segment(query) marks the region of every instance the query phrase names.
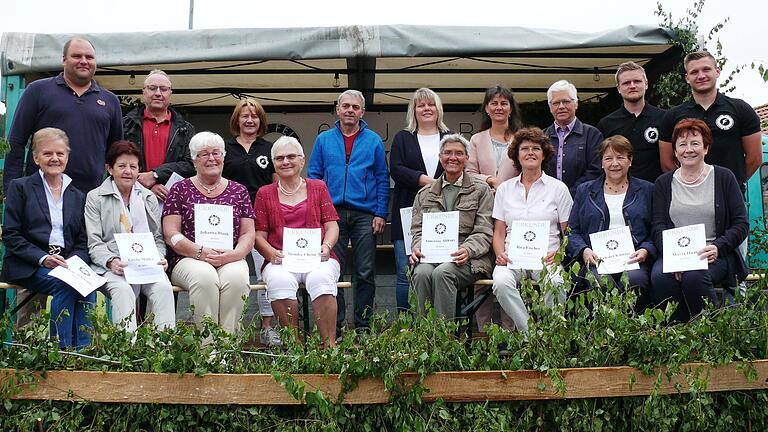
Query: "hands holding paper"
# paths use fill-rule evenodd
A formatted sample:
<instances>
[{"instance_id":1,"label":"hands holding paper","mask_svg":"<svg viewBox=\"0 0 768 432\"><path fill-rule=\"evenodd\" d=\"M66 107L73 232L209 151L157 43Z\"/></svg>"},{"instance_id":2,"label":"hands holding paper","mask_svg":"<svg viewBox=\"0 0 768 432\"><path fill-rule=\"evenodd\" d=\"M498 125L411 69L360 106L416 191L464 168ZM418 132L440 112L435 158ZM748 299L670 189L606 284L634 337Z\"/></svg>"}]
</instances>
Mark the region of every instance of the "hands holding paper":
<instances>
[{"instance_id":1,"label":"hands holding paper","mask_svg":"<svg viewBox=\"0 0 768 432\"><path fill-rule=\"evenodd\" d=\"M65 259L61 255L55 254L57 255L50 255L46 256L42 263L43 266L47 268L52 269L58 266L63 266L61 267L67 268L68 266Z\"/></svg>"},{"instance_id":2,"label":"hands holding paper","mask_svg":"<svg viewBox=\"0 0 768 432\"><path fill-rule=\"evenodd\" d=\"M107 266L111 272L117 275L124 275L124 268L128 266L128 263L122 261L118 258L113 258ZM157 263L159 265L163 267L163 271L167 271L168 267L168 263L165 258L161 258Z\"/></svg>"},{"instance_id":3,"label":"hands holding paper","mask_svg":"<svg viewBox=\"0 0 768 432\"><path fill-rule=\"evenodd\" d=\"M227 264L241 259L235 250L224 250L213 248L203 247L202 253L200 259L201 260L217 268Z\"/></svg>"},{"instance_id":4,"label":"hands holding paper","mask_svg":"<svg viewBox=\"0 0 768 432\"><path fill-rule=\"evenodd\" d=\"M463 247L461 247L450 254L453 258L453 262L457 265L461 266L467 263L469 259L469 253L467 249ZM421 258L424 258L424 254L422 254L420 248L415 248L412 250L412 254L409 259L410 264L414 265L420 262Z\"/></svg>"},{"instance_id":5,"label":"hands holding paper","mask_svg":"<svg viewBox=\"0 0 768 432\"><path fill-rule=\"evenodd\" d=\"M706 259L708 263L712 263L718 258L719 252L717 246L713 245L708 245L698 251L699 259L703 260ZM682 280L682 274L685 272L675 272L674 275L676 280L679 282Z\"/></svg>"},{"instance_id":6,"label":"hands holding paper","mask_svg":"<svg viewBox=\"0 0 768 432\"><path fill-rule=\"evenodd\" d=\"M631 254L627 263L630 264L638 263L642 263L645 262L649 255L648 251L643 248L641 248Z\"/></svg>"}]
</instances>

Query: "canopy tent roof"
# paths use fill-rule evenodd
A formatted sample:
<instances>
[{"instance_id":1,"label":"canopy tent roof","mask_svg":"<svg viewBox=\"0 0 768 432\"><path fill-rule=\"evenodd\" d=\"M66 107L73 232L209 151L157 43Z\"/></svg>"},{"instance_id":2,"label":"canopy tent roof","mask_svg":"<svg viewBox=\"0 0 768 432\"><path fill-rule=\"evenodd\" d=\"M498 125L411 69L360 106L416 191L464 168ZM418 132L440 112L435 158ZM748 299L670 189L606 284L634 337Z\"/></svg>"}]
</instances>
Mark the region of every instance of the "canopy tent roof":
<instances>
[{"instance_id":1,"label":"canopy tent roof","mask_svg":"<svg viewBox=\"0 0 768 432\"><path fill-rule=\"evenodd\" d=\"M198 107L221 107L234 105L242 94L256 97L266 106L286 110L328 106L343 88L355 88L365 92L367 104L383 108L396 105L400 110L415 88L429 87L438 92L446 105L476 107L488 87L499 84L513 88L520 102L545 99L548 86L557 79L567 79L577 86L582 100L605 94L615 88L613 74L620 63L631 60L645 66L650 79L670 69L678 51L671 44L669 30L651 26L632 26L595 33L585 33L514 27L469 27L388 25L311 28L273 28L172 31L162 32L84 34L96 47L98 64L97 81L119 95L140 96L144 76L152 69L161 68L170 74L174 87L174 104ZM29 79L56 74L61 70L61 48L71 34L4 33L2 39L2 74L7 75L25 74Z\"/></svg>"}]
</instances>

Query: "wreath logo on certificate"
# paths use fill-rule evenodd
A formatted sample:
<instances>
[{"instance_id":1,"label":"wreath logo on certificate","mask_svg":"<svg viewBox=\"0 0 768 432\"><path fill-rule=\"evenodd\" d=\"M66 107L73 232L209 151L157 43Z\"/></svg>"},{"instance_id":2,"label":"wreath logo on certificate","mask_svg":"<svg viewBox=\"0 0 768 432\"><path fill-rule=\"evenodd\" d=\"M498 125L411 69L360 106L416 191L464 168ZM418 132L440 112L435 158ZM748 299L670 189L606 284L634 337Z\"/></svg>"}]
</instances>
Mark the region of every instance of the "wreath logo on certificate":
<instances>
[{"instance_id":1,"label":"wreath logo on certificate","mask_svg":"<svg viewBox=\"0 0 768 432\"><path fill-rule=\"evenodd\" d=\"M722 114L716 118L715 122L718 128L722 130L727 130L731 129L734 125L734 121L732 117L728 114Z\"/></svg>"},{"instance_id":2,"label":"wreath logo on certificate","mask_svg":"<svg viewBox=\"0 0 768 432\"><path fill-rule=\"evenodd\" d=\"M442 223L438 223L435 227L435 232L438 234L443 234L445 233L447 229L446 225Z\"/></svg>"},{"instance_id":3,"label":"wreath logo on certificate","mask_svg":"<svg viewBox=\"0 0 768 432\"><path fill-rule=\"evenodd\" d=\"M296 246L303 249L304 247L305 249L308 245L308 241L307 240L303 238L299 238L296 242Z\"/></svg>"},{"instance_id":4,"label":"wreath logo on certificate","mask_svg":"<svg viewBox=\"0 0 768 432\"><path fill-rule=\"evenodd\" d=\"M691 242L690 238L686 236L682 236L684 237L680 237L677 242L678 246L684 248L689 246Z\"/></svg>"},{"instance_id":5,"label":"wreath logo on certificate","mask_svg":"<svg viewBox=\"0 0 768 432\"><path fill-rule=\"evenodd\" d=\"M532 231L528 231L524 233L523 237L525 241L531 242L535 240L536 238L536 234Z\"/></svg>"},{"instance_id":6,"label":"wreath logo on certificate","mask_svg":"<svg viewBox=\"0 0 768 432\"><path fill-rule=\"evenodd\" d=\"M648 127L644 132L644 137L648 143L654 143L658 141L658 129L655 127Z\"/></svg>"},{"instance_id":7,"label":"wreath logo on certificate","mask_svg":"<svg viewBox=\"0 0 768 432\"><path fill-rule=\"evenodd\" d=\"M256 162L259 167L263 169L267 167L269 162L267 156L263 155L262 155L258 157L257 156Z\"/></svg>"},{"instance_id":8,"label":"wreath logo on certificate","mask_svg":"<svg viewBox=\"0 0 768 432\"><path fill-rule=\"evenodd\" d=\"M90 277L91 275L90 271L85 267L79 267L79 271L86 276Z\"/></svg>"},{"instance_id":9,"label":"wreath logo on certificate","mask_svg":"<svg viewBox=\"0 0 768 432\"><path fill-rule=\"evenodd\" d=\"M215 215L210 215L208 219L209 224L213 226L216 226L220 224L221 222L221 220L219 216Z\"/></svg>"},{"instance_id":10,"label":"wreath logo on certificate","mask_svg":"<svg viewBox=\"0 0 768 432\"><path fill-rule=\"evenodd\" d=\"M138 243L134 243L131 246L131 248L134 252L138 253L142 253L143 251L144 250L142 245Z\"/></svg>"},{"instance_id":11,"label":"wreath logo on certificate","mask_svg":"<svg viewBox=\"0 0 768 432\"><path fill-rule=\"evenodd\" d=\"M606 244L606 248L610 250L614 250L618 248L619 244L616 240L610 239Z\"/></svg>"}]
</instances>

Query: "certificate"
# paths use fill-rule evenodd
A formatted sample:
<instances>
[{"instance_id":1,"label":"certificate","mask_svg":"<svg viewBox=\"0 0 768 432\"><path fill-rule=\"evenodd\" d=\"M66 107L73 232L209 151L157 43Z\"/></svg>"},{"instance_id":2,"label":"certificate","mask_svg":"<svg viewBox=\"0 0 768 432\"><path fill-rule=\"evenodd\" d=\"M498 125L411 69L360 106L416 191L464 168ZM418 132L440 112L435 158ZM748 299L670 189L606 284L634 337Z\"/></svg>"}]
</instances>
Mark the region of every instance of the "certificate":
<instances>
[{"instance_id":1,"label":"certificate","mask_svg":"<svg viewBox=\"0 0 768 432\"><path fill-rule=\"evenodd\" d=\"M508 240L507 255L509 259L508 268L513 269L536 270L543 270L543 265L542 260L547 254L550 221L543 220L539 221L526 221L518 220L512 222L508 236Z\"/></svg>"},{"instance_id":2,"label":"certificate","mask_svg":"<svg viewBox=\"0 0 768 432\"><path fill-rule=\"evenodd\" d=\"M194 204L195 239L195 243L210 248L221 250L233 250L234 239L233 238L233 207L228 205L206 204Z\"/></svg>"},{"instance_id":3,"label":"certificate","mask_svg":"<svg viewBox=\"0 0 768 432\"><path fill-rule=\"evenodd\" d=\"M166 278L165 273L162 266L157 263L161 260L154 240L154 236L150 233L116 233L114 236L120 255L120 260L127 264L124 270L125 280L130 284L144 284L162 281Z\"/></svg>"},{"instance_id":4,"label":"certificate","mask_svg":"<svg viewBox=\"0 0 768 432\"><path fill-rule=\"evenodd\" d=\"M592 249L600 259L597 269L599 274L613 274L640 268L638 263L626 264L630 256L634 251L634 245L628 225L618 228L594 233L590 234Z\"/></svg>"},{"instance_id":5,"label":"certificate","mask_svg":"<svg viewBox=\"0 0 768 432\"><path fill-rule=\"evenodd\" d=\"M435 263L452 262L454 258L450 255L458 249L458 235L459 215L458 211L447 212L423 213L421 251L424 256L421 261L427 263Z\"/></svg>"},{"instance_id":6,"label":"certificate","mask_svg":"<svg viewBox=\"0 0 768 432\"><path fill-rule=\"evenodd\" d=\"M662 231L663 239L663 273L670 273L694 270L704 270L708 269L708 263L706 258L700 259L698 252L706 246L706 237L704 224L696 224Z\"/></svg>"},{"instance_id":7,"label":"certificate","mask_svg":"<svg viewBox=\"0 0 768 432\"><path fill-rule=\"evenodd\" d=\"M63 281L75 289L81 296L85 297L106 283L107 279L99 275L94 271L76 254L66 260L68 267L58 266L51 270L49 275Z\"/></svg>"},{"instance_id":8,"label":"certificate","mask_svg":"<svg viewBox=\"0 0 768 432\"><path fill-rule=\"evenodd\" d=\"M411 255L412 251L411 244L412 246L412 236L411 232L412 216L412 211L413 207L406 208L401 208L400 211L402 229L404 241L404 247L406 255Z\"/></svg>"},{"instance_id":9,"label":"certificate","mask_svg":"<svg viewBox=\"0 0 768 432\"><path fill-rule=\"evenodd\" d=\"M172 186L180 181L184 180L184 177L183 177L175 172L173 172L164 186L166 187L166 189L170 190Z\"/></svg>"},{"instance_id":10,"label":"certificate","mask_svg":"<svg viewBox=\"0 0 768 432\"><path fill-rule=\"evenodd\" d=\"M308 228L300 229L283 227L283 258L282 265L285 270L295 273L306 273L318 267L321 261L321 228Z\"/></svg>"}]
</instances>

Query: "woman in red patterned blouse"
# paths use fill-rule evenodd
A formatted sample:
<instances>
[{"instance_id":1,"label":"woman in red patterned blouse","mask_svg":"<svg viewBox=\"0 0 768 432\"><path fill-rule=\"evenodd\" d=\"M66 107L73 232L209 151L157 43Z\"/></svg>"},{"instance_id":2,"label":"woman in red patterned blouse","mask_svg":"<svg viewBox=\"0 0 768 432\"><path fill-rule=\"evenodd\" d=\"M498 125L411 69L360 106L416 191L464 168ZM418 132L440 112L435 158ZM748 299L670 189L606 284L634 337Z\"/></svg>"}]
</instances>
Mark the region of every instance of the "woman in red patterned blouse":
<instances>
[{"instance_id":1,"label":"woman in red patterned blouse","mask_svg":"<svg viewBox=\"0 0 768 432\"><path fill-rule=\"evenodd\" d=\"M335 347L335 330L337 310L336 296L340 267L333 250L339 234L338 217L324 181L301 178L301 172L305 162L303 150L297 139L283 136L272 146L271 155L279 181L259 188L254 202L256 234L255 248L266 259L262 274L267 287L267 296L281 326L298 327L298 305L296 294L300 283L304 283L312 301L313 310L323 346ZM288 271L283 264L284 255L283 248L284 229L320 228L320 263L307 272ZM299 238L297 245L302 240L306 248L306 240Z\"/></svg>"}]
</instances>

